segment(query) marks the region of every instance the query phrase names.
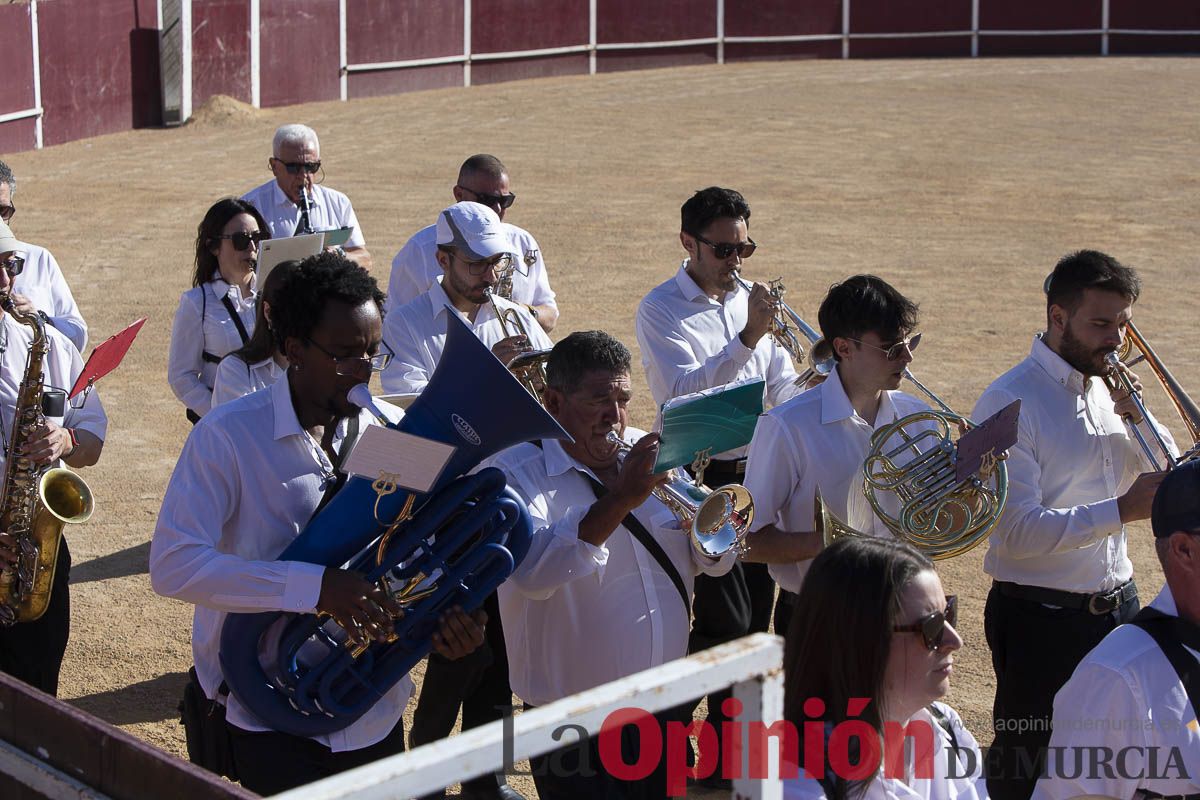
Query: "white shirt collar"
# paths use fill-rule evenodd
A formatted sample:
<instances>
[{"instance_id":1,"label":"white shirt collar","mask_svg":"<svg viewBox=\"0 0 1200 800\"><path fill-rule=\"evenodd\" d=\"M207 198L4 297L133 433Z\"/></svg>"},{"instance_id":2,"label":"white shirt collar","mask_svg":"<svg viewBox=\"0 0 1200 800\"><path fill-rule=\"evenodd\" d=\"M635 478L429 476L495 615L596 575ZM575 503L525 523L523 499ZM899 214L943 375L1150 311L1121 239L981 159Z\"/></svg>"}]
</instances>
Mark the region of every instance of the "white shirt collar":
<instances>
[{"instance_id":1,"label":"white shirt collar","mask_svg":"<svg viewBox=\"0 0 1200 800\"><path fill-rule=\"evenodd\" d=\"M1074 393L1081 395L1086 394L1087 384L1087 378L1080 372L1070 365L1044 342L1042 334L1037 334L1034 338L1030 356L1053 380Z\"/></svg>"},{"instance_id":2,"label":"white shirt collar","mask_svg":"<svg viewBox=\"0 0 1200 800\"><path fill-rule=\"evenodd\" d=\"M821 424L830 424L854 417L857 413L846 393L836 365L825 380L817 387L821 394ZM885 390L881 394L879 408L876 415L876 428L883 422L890 422L898 417L890 392Z\"/></svg>"},{"instance_id":3,"label":"white shirt collar","mask_svg":"<svg viewBox=\"0 0 1200 800\"><path fill-rule=\"evenodd\" d=\"M705 293L688 272L687 269L690 263L690 259L684 259L675 277L676 284L684 298L693 302L705 302L717 305L722 305L726 304L741 291L741 287L735 287L734 291L726 292L722 302L718 302Z\"/></svg>"},{"instance_id":4,"label":"white shirt collar","mask_svg":"<svg viewBox=\"0 0 1200 800\"><path fill-rule=\"evenodd\" d=\"M270 387L274 421L274 439L278 440L293 435L303 436L308 434L300 424L292 400L290 390L290 382L285 374Z\"/></svg>"},{"instance_id":5,"label":"white shirt collar","mask_svg":"<svg viewBox=\"0 0 1200 800\"><path fill-rule=\"evenodd\" d=\"M234 299L241 299L248 302L256 296L257 290L257 273L253 272L250 277L249 298L242 298L240 291L225 280L217 269L208 283L211 293L219 300L227 295Z\"/></svg>"},{"instance_id":6,"label":"white shirt collar","mask_svg":"<svg viewBox=\"0 0 1200 800\"><path fill-rule=\"evenodd\" d=\"M284 192L276 179L271 180L271 198L276 207L280 207L292 209L296 209L300 206L291 200ZM309 192L310 205L314 207L319 206L317 186L315 183Z\"/></svg>"}]
</instances>

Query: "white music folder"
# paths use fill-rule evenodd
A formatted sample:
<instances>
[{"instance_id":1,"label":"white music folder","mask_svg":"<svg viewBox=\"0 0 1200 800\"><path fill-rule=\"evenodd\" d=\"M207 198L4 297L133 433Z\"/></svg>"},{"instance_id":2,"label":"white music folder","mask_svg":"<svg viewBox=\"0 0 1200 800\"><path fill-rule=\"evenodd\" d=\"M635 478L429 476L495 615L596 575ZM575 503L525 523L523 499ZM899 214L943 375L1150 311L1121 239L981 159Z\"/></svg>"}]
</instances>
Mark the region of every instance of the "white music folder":
<instances>
[{"instance_id":1,"label":"white music folder","mask_svg":"<svg viewBox=\"0 0 1200 800\"><path fill-rule=\"evenodd\" d=\"M300 260L320 253L324 246L325 234L317 233L283 238L263 240L260 244L257 272L257 286L261 287L272 270L280 263L290 260Z\"/></svg>"}]
</instances>

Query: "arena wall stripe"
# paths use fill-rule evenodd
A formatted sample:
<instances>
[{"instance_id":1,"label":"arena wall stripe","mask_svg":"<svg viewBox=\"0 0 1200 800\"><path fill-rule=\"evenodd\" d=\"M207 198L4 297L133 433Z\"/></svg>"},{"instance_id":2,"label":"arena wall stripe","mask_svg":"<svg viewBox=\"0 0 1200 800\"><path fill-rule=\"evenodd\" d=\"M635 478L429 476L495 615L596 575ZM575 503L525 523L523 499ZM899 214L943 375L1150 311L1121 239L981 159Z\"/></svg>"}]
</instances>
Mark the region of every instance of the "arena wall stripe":
<instances>
[{"instance_id":1,"label":"arena wall stripe","mask_svg":"<svg viewBox=\"0 0 1200 800\"><path fill-rule=\"evenodd\" d=\"M781 58L891 57L1196 53L1200 48L1200 5L1191 0L1063 0L1050 4L1021 0L751 0L573 0L567 4L525 0L187 0L191 9L191 99L197 106L218 93L265 107L557 75ZM0 90L0 148L10 151L40 146L39 135L51 144L161 122L155 0L34 0L26 4L0 6L0 44L5 47L10 80ZM257 25L259 47L251 47ZM39 68L43 87L38 103Z\"/></svg>"}]
</instances>

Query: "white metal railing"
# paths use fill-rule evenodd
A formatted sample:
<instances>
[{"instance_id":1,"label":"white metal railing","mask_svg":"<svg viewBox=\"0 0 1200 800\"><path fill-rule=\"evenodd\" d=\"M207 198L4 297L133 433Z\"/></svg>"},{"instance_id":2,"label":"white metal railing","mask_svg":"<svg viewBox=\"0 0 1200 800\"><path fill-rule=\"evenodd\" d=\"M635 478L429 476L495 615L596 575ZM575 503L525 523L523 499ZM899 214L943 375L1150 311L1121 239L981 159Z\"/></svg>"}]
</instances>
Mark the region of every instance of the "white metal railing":
<instances>
[{"instance_id":1,"label":"white metal railing","mask_svg":"<svg viewBox=\"0 0 1200 800\"><path fill-rule=\"evenodd\" d=\"M572 54L587 54L589 74L597 72L597 54L603 52L685 48L714 45L717 63L724 63L726 44L767 44L842 41L842 58L851 57L851 42L891 39L970 38L970 56L978 57L980 37L1049 36L1102 36L1099 54L1108 56L1110 35L1180 36L1200 36L1200 30L1177 30L1118 28L1109 28L1109 0L1103 0L1100 27L1075 29L985 29L980 27L979 0L972 0L970 29L899 32L851 32L849 0L841 0L841 31L837 33L785 35L731 36L726 34L725 0L716 0L715 36L677 40L602 43L597 41L597 0L588 0L588 42L545 48L483 53L473 51L471 43L471 0L464 0L464 44L461 54L370 63L351 63L343 47L340 74L342 82L342 99L348 99L347 75L355 73L397 70L449 64L463 64L463 85L471 86L471 64L478 62L490 62ZM341 25L344 31L347 23L343 1Z\"/></svg>"},{"instance_id":2,"label":"white metal railing","mask_svg":"<svg viewBox=\"0 0 1200 800\"><path fill-rule=\"evenodd\" d=\"M523 713L275 796L272 800L385 800L389 798L420 796L480 775L512 768L514 763L571 745L562 735L568 730L595 736L612 713L633 707L653 714L730 686L744 709L736 723L760 722L769 727L781 719L783 699L782 640L774 635L757 634L660 666ZM743 747L743 767L733 779L733 796L747 800L782 800L782 785L779 779L780 747L767 745L765 771L749 763L760 751L755 746Z\"/></svg>"}]
</instances>

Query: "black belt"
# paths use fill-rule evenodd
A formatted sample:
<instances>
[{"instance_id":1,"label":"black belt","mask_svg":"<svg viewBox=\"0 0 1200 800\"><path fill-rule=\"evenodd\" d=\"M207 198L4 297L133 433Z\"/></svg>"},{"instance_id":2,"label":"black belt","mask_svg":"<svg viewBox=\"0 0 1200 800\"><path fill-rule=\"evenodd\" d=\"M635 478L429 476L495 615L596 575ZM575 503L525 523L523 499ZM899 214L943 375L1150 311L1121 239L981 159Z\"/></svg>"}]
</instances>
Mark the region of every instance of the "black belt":
<instances>
[{"instance_id":1,"label":"black belt","mask_svg":"<svg viewBox=\"0 0 1200 800\"><path fill-rule=\"evenodd\" d=\"M1089 593L1078 593L1000 581L995 581L994 585L1003 596L1076 610L1085 610L1094 615L1102 615L1110 613L1129 601L1137 598L1137 587L1132 579L1108 592Z\"/></svg>"}]
</instances>

